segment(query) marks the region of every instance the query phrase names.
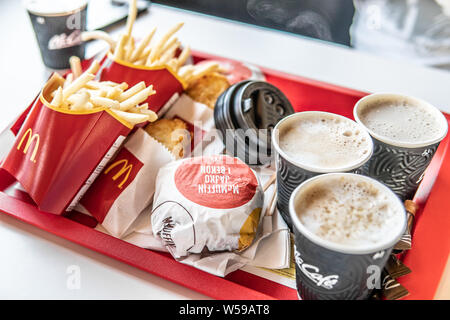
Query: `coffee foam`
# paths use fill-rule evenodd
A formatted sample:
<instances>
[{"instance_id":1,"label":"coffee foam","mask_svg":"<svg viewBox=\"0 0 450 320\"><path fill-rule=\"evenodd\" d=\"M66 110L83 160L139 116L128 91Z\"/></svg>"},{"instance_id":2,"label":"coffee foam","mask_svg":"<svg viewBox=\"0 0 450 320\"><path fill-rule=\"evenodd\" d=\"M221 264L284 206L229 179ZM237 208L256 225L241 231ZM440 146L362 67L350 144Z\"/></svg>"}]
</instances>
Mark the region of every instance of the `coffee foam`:
<instances>
[{"instance_id":1,"label":"coffee foam","mask_svg":"<svg viewBox=\"0 0 450 320\"><path fill-rule=\"evenodd\" d=\"M323 239L338 244L355 248L362 248L382 243L396 236L403 221L404 212L393 201L392 195L373 184L350 175L345 177L341 176L331 177L327 179L315 181L299 194L295 200L295 210L303 226L311 232Z\"/></svg>"},{"instance_id":2,"label":"coffee foam","mask_svg":"<svg viewBox=\"0 0 450 320\"><path fill-rule=\"evenodd\" d=\"M390 98L388 99L380 99L361 109L359 116L360 120L369 130L382 137L401 143L417 143L435 140L439 138L442 133L442 128L436 115L432 113L429 109L422 105L403 99L398 99Z\"/></svg>"},{"instance_id":3,"label":"coffee foam","mask_svg":"<svg viewBox=\"0 0 450 320\"><path fill-rule=\"evenodd\" d=\"M313 114L301 116L301 118L292 120L284 126L280 128L279 143L281 150L285 152L288 157L301 164L311 167L317 167L323 170L334 170L354 166L370 155L371 151L371 139L365 131L355 122L349 119L339 117L326 113L311 113Z\"/></svg>"}]
</instances>

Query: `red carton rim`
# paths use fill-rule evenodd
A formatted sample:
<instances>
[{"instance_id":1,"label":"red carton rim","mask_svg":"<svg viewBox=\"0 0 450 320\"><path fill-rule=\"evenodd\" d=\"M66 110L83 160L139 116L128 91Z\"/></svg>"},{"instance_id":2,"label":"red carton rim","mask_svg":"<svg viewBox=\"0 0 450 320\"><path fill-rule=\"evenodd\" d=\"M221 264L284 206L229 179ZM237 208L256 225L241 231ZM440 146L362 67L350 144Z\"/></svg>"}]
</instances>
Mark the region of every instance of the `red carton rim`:
<instances>
[{"instance_id":1,"label":"red carton rim","mask_svg":"<svg viewBox=\"0 0 450 320\"><path fill-rule=\"evenodd\" d=\"M94 108L90 110L75 111L71 110L67 110L60 108L51 106L45 97L47 91L51 89L52 86L54 86L55 82L62 81L54 73L45 85L42 90L39 96L40 101L42 102L44 106L54 111L61 113L76 115L88 114L92 114L101 112L105 111L107 113L126 127L130 129L134 129L134 126L113 112L108 108L104 107L100 107Z\"/></svg>"},{"instance_id":2,"label":"red carton rim","mask_svg":"<svg viewBox=\"0 0 450 320\"><path fill-rule=\"evenodd\" d=\"M182 86L184 91L187 87L186 83L171 67L167 65L157 66L144 66L136 65L126 61L119 59L115 58L111 52L110 51L106 54L108 58L116 63L120 64L120 65L128 67L132 69L145 70L161 70L166 69L173 77L177 79L177 80Z\"/></svg>"}]
</instances>

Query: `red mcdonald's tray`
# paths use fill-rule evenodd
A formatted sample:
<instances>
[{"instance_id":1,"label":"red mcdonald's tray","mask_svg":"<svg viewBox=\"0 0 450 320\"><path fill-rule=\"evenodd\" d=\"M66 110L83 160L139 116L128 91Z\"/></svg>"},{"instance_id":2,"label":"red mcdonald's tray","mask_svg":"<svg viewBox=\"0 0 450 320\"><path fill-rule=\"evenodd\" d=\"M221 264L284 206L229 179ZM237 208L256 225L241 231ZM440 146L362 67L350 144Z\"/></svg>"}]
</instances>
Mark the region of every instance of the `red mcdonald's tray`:
<instances>
[{"instance_id":1,"label":"red mcdonald's tray","mask_svg":"<svg viewBox=\"0 0 450 320\"><path fill-rule=\"evenodd\" d=\"M56 235L128 264L216 299L297 299L296 290L240 270L233 272L224 278L221 278L177 262L169 254L143 249L93 229L89 222L39 211L26 194L18 192L16 197L0 192L0 211ZM412 269L412 273L398 279L411 293L405 299L433 299L437 289L450 252L450 239L447 234L450 229L450 203L446 198L450 189L450 156L448 152L448 136L442 142L426 174L415 199L420 204L421 210L417 215L413 238L413 247L404 257L404 263ZM290 100L296 111L317 110L332 112L351 117L354 104L366 93L288 74L262 68L267 81L273 84L283 91ZM9 177L0 170L0 190L10 184ZM205 59L217 57L195 52L194 57L195 62ZM445 116L450 122L450 115Z\"/></svg>"}]
</instances>

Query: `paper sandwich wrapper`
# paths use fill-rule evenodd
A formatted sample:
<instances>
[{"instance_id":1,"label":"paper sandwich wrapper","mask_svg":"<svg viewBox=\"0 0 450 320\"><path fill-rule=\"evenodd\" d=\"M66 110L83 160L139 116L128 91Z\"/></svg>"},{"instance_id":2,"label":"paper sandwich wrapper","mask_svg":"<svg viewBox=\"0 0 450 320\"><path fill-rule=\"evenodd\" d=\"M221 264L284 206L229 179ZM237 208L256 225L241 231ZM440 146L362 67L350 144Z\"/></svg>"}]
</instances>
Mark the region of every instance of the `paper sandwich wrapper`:
<instances>
[{"instance_id":1,"label":"paper sandwich wrapper","mask_svg":"<svg viewBox=\"0 0 450 320\"><path fill-rule=\"evenodd\" d=\"M62 78L54 73L44 87L31 109L26 110L10 130L17 132L15 143L1 166L23 186L40 210L56 214L72 210L76 204L95 179L98 174L115 153L133 128L133 126L113 113L109 109L97 108L87 111L74 111L51 107L48 101L50 93L62 84Z\"/></svg>"}]
</instances>

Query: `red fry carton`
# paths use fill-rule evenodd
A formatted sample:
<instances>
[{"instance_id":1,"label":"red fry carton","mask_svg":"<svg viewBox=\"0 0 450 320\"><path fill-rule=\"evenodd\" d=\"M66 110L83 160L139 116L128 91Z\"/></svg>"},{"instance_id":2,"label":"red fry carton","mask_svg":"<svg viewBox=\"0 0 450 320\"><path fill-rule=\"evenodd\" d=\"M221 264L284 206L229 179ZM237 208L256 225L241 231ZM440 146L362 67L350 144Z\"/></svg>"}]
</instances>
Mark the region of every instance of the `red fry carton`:
<instances>
[{"instance_id":1,"label":"red fry carton","mask_svg":"<svg viewBox=\"0 0 450 320\"><path fill-rule=\"evenodd\" d=\"M52 107L49 103L51 93L62 84L62 78L54 74L44 87L17 133L15 143L1 166L5 170L11 174L26 190L40 210L56 214L61 214L72 209L102 169L120 146L130 132L133 126L110 111L104 108L97 108L87 111L73 111Z\"/></svg>"},{"instance_id":2,"label":"red fry carton","mask_svg":"<svg viewBox=\"0 0 450 320\"><path fill-rule=\"evenodd\" d=\"M184 90L186 86L183 80L170 67L166 66L149 67L145 66L138 66L128 62L119 59L115 59L111 53L108 53L102 67L101 76L101 81L111 81L119 83L126 82L130 87L144 80L146 86L153 85L156 94L150 96L146 102L150 104L150 109L157 113L167 105L167 106L171 105Z\"/></svg>"}]
</instances>

